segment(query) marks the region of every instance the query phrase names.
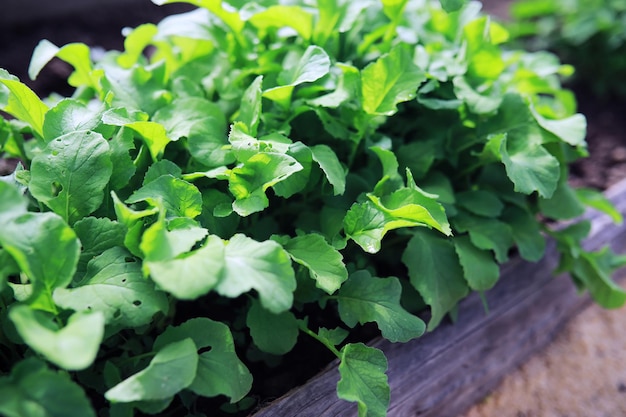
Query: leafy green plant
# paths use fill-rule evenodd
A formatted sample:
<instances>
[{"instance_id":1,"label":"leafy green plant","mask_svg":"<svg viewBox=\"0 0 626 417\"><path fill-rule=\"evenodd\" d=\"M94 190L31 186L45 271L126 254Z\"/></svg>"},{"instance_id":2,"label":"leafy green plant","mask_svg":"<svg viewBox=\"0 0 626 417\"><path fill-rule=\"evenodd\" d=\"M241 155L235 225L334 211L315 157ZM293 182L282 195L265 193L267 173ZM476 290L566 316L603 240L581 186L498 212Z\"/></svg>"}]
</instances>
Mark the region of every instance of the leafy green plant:
<instances>
[{"instance_id":1,"label":"leafy green plant","mask_svg":"<svg viewBox=\"0 0 626 417\"><path fill-rule=\"evenodd\" d=\"M1 344L0 413L10 416L128 416L138 412L163 415L217 415L218 409L207 409L205 398L218 398L224 411L251 406L252 362L273 362L307 339L318 341L340 360L337 396L358 404L359 416L385 416L390 396L383 353L347 336L362 324L375 323L385 339L403 343L435 328L466 294L491 288L512 251L533 262L542 258L547 234L556 238L563 255L561 266L602 305L613 308L625 303L626 293L610 280L610 271L621 259L607 250L589 254L580 245L590 226L583 221L554 231L544 219L575 219L589 205L622 219L599 192L571 189L567 182L568 163L585 155L585 118L576 112L574 97L558 81L572 70L550 54L506 49L507 31L480 13L478 3L442 2L450 11L431 1L351 1L320 0L316 3L222 2L195 0L196 10L135 28L126 34L125 51L110 51L94 62L86 45L76 43L58 47L44 39L35 50L29 70L34 78L54 56L74 66L69 83L77 88L73 96L42 99L12 75L0 71L0 106L10 117L0 120L0 143L4 154L23 161L14 173L0 180L0 250ZM428 324L414 314L429 309Z\"/></svg>"},{"instance_id":2,"label":"leafy green plant","mask_svg":"<svg viewBox=\"0 0 626 417\"><path fill-rule=\"evenodd\" d=\"M621 0L560 0L549 2L537 0L518 0L511 5L512 20L510 28L513 35L520 38L529 48L553 50L563 61L572 65L576 68L575 80L580 87L591 87L593 93L604 98L611 96L621 98L626 97L626 88L622 82L626 76L626 62L623 58L626 53L626 4Z\"/></svg>"}]
</instances>

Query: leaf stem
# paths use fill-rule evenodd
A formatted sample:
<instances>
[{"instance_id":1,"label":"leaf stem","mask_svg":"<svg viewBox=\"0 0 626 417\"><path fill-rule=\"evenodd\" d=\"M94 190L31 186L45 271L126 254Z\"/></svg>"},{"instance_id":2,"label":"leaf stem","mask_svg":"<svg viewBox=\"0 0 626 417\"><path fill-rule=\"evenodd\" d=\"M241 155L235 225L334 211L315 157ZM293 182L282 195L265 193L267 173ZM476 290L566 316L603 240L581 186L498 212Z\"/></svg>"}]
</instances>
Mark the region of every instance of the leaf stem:
<instances>
[{"instance_id":1,"label":"leaf stem","mask_svg":"<svg viewBox=\"0 0 626 417\"><path fill-rule=\"evenodd\" d=\"M341 359L341 353L337 350L335 346L331 344L325 339L321 337L317 334L311 330L301 321L299 327L301 331L302 331L327 347L338 359Z\"/></svg>"},{"instance_id":2,"label":"leaf stem","mask_svg":"<svg viewBox=\"0 0 626 417\"><path fill-rule=\"evenodd\" d=\"M129 362L134 361L140 360L146 358L152 357L156 355L156 352L155 352L149 351L151 352L146 352L141 354L129 357L122 360L117 365L121 366Z\"/></svg>"},{"instance_id":3,"label":"leaf stem","mask_svg":"<svg viewBox=\"0 0 626 417\"><path fill-rule=\"evenodd\" d=\"M397 27L399 23L399 17L402 15L400 14L396 17L389 23L385 32L382 39L383 43L386 47L388 49L390 44L394 38L396 34Z\"/></svg>"}]
</instances>

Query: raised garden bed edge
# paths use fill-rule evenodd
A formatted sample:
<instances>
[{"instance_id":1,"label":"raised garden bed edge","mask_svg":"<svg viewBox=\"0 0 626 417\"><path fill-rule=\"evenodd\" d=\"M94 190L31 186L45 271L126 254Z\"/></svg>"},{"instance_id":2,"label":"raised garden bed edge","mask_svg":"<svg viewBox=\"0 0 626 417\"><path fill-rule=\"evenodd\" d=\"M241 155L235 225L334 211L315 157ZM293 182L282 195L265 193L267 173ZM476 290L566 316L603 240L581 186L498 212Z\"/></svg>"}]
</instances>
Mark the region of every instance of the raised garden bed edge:
<instances>
[{"instance_id":1,"label":"raised garden bed edge","mask_svg":"<svg viewBox=\"0 0 626 417\"><path fill-rule=\"evenodd\" d=\"M490 310L486 313L480 295L475 293L459 303L457 323L446 322L430 333L407 343L391 343L383 339L376 339L369 344L382 350L389 361L388 375L391 391L391 400L388 417L456 417L489 394L498 384L503 377L550 343L567 322L592 301L587 294L579 294L567 274L556 276L552 273L558 262L555 241L548 241L545 258L536 264L515 257L501 268L501 280L484 295ZM304 417L357 416L356 404L337 399L336 386L339 379L338 362L335 361L304 385L295 389L256 412L251 417L291 416ZM596 250L608 245L617 253L626 252L626 224L616 225L604 214L589 211L586 216L592 223L591 233L585 243L586 250ZM626 180L622 180L604 192L620 213L626 213ZM621 283L626 277L626 269L615 272L614 279Z\"/></svg>"}]
</instances>

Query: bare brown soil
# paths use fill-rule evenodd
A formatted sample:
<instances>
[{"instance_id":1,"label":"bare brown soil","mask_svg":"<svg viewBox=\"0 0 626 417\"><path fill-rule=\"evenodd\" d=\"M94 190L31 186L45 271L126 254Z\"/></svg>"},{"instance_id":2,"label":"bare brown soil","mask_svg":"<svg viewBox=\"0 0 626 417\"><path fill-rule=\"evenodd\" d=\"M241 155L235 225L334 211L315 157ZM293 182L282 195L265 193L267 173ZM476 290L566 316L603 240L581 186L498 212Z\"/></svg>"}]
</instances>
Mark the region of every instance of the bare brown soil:
<instances>
[{"instance_id":1,"label":"bare brown soil","mask_svg":"<svg viewBox=\"0 0 626 417\"><path fill-rule=\"evenodd\" d=\"M570 178L574 185L605 189L626 177L626 117L626 103L622 101L599 101L592 96L583 92L577 94L579 105L579 109L587 118L588 125L587 140L590 157L581 160L573 166Z\"/></svg>"}]
</instances>

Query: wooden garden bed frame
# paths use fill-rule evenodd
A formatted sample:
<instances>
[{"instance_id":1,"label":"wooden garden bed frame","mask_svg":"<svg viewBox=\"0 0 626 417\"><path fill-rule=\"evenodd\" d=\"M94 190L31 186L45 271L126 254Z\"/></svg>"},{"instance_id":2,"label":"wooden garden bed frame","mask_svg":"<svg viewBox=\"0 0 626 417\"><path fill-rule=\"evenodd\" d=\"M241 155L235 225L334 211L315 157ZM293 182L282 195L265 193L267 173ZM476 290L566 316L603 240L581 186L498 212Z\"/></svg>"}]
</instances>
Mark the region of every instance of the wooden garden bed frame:
<instances>
[{"instance_id":1,"label":"wooden garden bed frame","mask_svg":"<svg viewBox=\"0 0 626 417\"><path fill-rule=\"evenodd\" d=\"M456 417L490 393L506 375L550 343L567 322L592 301L587 294L578 294L568 275L554 276L552 272L559 263L554 241L549 241L544 259L537 263L529 263L516 257L503 266L499 283L485 295L490 309L487 314L478 294L473 294L459 304L458 319L455 324L443 323L434 331L405 344L393 344L380 338L369 344L383 350L389 362L388 376L391 389L390 417ZM304 385L293 390L254 414L253 417L274 417L278 416L301 417L351 417L357 415L356 404L337 399L336 385L340 375L335 361ZM592 232L585 243L586 249L599 249L609 244L616 253L626 253L626 224L614 225L606 215L596 212L590 212L585 216L592 221ZM604 193L622 213L626 213L626 180L622 180ZM616 271L614 279L624 282L626 270Z\"/></svg>"}]
</instances>

